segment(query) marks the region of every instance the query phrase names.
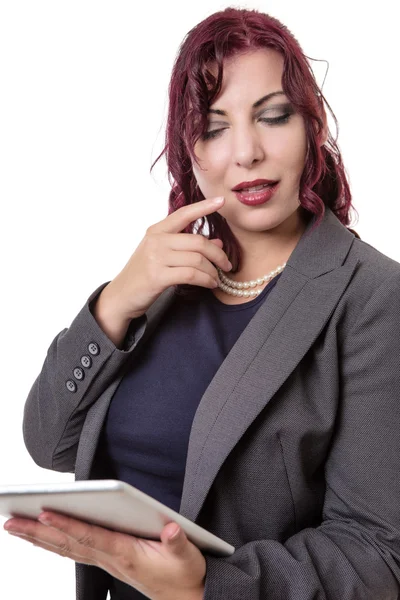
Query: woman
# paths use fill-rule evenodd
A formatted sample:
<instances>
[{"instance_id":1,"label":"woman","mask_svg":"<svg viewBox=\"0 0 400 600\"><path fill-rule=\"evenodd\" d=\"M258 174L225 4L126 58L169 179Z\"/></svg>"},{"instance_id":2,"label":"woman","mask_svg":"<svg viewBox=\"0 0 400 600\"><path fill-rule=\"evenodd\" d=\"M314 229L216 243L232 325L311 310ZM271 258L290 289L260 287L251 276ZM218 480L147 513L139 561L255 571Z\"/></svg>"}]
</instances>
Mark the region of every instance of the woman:
<instances>
[{"instance_id":1,"label":"woman","mask_svg":"<svg viewBox=\"0 0 400 600\"><path fill-rule=\"evenodd\" d=\"M60 332L51 344L42 369L26 401L23 432L29 453L41 467L75 473L76 479L113 477L133 484L235 546L236 552L226 559L202 554L181 531L171 540L176 524L167 524L159 542L149 542L47 513L51 526L28 520L13 519L7 523L42 547L77 561L77 597L81 600L105 598L109 588L113 600L144 597L160 600L222 599L398 599L400 592L400 478L398 473L400 401L400 265L361 240L348 227L351 195L338 148L328 130L321 94L304 55L292 34L277 20L259 12L229 8L206 19L189 32L180 49L171 78L166 155L173 181L168 217L150 228L120 274L94 291L69 328Z\"/></svg>"}]
</instances>

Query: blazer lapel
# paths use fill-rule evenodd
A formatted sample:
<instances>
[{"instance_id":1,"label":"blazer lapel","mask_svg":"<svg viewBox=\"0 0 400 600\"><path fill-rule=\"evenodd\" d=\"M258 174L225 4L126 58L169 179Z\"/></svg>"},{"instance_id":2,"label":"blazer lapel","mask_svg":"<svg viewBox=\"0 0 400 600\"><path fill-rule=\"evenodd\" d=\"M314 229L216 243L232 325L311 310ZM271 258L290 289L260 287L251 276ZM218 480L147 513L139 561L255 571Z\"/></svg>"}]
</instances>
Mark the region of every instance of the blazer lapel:
<instances>
[{"instance_id":1,"label":"blazer lapel","mask_svg":"<svg viewBox=\"0 0 400 600\"><path fill-rule=\"evenodd\" d=\"M257 416L268 403L300 361L319 335L347 286L358 263L358 259L352 259L343 264L354 240L354 235L343 226L330 209L326 209L324 218L319 227L309 234L313 219L292 253L282 274L275 287L244 330L227 356L203 395L193 421L189 443L184 484L180 509L181 514L195 521L213 482L224 461Z\"/></svg>"},{"instance_id":2,"label":"blazer lapel","mask_svg":"<svg viewBox=\"0 0 400 600\"><path fill-rule=\"evenodd\" d=\"M326 207L324 218L318 228L311 232L312 220L292 253L280 278L268 297L246 327L213 378L200 401L191 429L180 513L195 522L214 480L224 461L257 416L268 403L300 361L319 335L349 283L358 263L358 258L345 261L355 237L336 217L330 209ZM152 334L173 299L175 290L171 287L164 291L146 313L147 325L143 339ZM82 458L88 454L92 457L96 445L93 435L87 435L91 449L86 449L82 434L76 465L82 465L76 475L77 480L89 477L90 461ZM99 423L94 429L100 431L110 399L123 374L110 387L100 411L99 401L95 406ZM93 432L93 422L88 418L82 433Z\"/></svg>"}]
</instances>

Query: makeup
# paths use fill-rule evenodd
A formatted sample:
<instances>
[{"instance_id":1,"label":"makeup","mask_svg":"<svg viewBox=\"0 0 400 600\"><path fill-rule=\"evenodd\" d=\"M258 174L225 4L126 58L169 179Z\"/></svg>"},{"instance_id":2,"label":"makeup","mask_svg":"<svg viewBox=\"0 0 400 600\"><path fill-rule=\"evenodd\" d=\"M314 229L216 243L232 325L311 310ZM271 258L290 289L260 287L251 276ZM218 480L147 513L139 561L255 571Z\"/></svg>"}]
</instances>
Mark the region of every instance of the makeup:
<instances>
[{"instance_id":1,"label":"makeup","mask_svg":"<svg viewBox=\"0 0 400 600\"><path fill-rule=\"evenodd\" d=\"M276 184L266 186L265 188L259 191L251 192L247 192L243 190L234 192L239 201L246 205L253 206L263 204L269 201L279 186L279 182L275 183Z\"/></svg>"}]
</instances>

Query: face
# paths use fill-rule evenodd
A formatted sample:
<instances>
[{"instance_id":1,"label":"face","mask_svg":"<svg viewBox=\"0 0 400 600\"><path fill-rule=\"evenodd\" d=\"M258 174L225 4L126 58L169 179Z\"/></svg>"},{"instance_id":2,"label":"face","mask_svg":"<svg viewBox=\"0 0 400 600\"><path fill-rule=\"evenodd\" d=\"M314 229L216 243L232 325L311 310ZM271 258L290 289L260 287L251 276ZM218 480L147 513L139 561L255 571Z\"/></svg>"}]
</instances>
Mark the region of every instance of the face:
<instances>
[{"instance_id":1,"label":"face","mask_svg":"<svg viewBox=\"0 0 400 600\"><path fill-rule=\"evenodd\" d=\"M192 168L199 187L205 198L217 196L225 196L225 205L218 211L227 221L232 231L239 239L253 236L264 231L275 229L284 231L300 222L299 185L305 162L307 142L303 118L297 114L282 89L283 58L278 52L271 49L262 49L234 57L224 63L224 77L221 93L209 109L224 111L225 115L209 112L207 135L196 142L195 149L200 167L192 160ZM253 181L257 179L268 179L280 182L276 192L267 203L255 206L249 206L241 203L231 189L244 181ZM265 96L274 92L283 92L255 107L251 106Z\"/></svg>"}]
</instances>

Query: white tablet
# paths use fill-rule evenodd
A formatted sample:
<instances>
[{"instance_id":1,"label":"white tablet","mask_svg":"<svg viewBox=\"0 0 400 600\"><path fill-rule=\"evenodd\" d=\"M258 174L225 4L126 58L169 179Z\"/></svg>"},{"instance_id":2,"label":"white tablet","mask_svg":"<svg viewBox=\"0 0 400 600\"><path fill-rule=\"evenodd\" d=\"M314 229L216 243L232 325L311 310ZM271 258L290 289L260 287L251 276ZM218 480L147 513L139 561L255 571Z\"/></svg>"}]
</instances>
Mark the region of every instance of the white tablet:
<instances>
[{"instance_id":1,"label":"white tablet","mask_svg":"<svg viewBox=\"0 0 400 600\"><path fill-rule=\"evenodd\" d=\"M185 532L189 540L201 550L220 556L230 556L235 551L234 547L153 498L127 483L116 480L87 480L62 483L13 485L0 486L0 514L6 517L22 517L36 519L42 511L47 510L61 513L112 530L134 535L138 537L160 541L161 531L167 523L173 521L179 524Z\"/></svg>"}]
</instances>

